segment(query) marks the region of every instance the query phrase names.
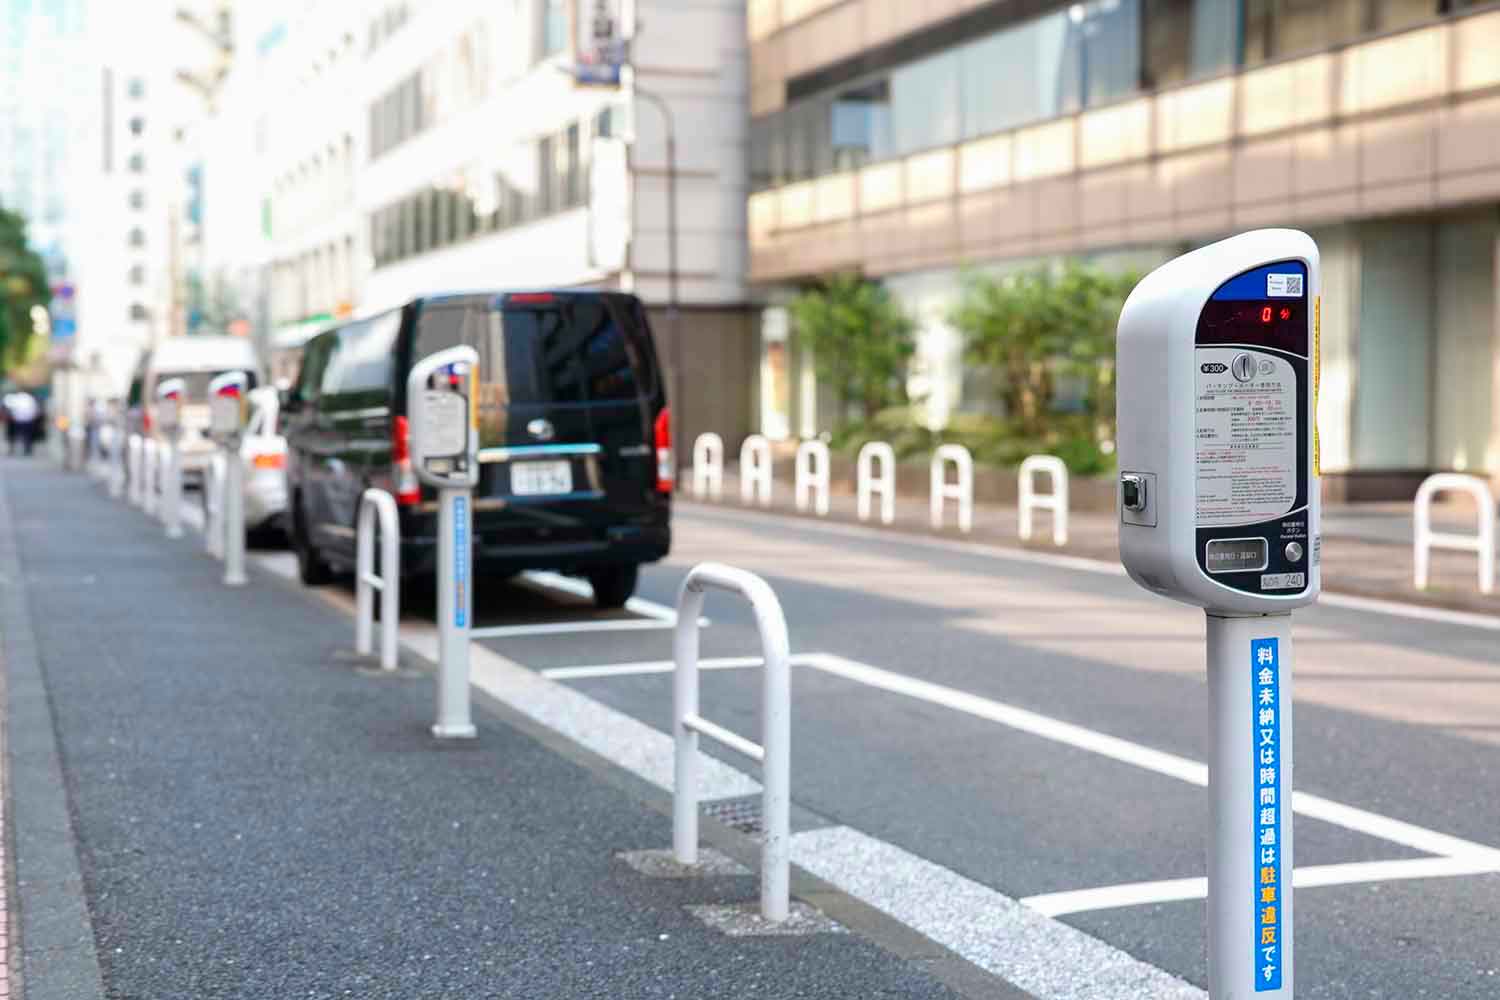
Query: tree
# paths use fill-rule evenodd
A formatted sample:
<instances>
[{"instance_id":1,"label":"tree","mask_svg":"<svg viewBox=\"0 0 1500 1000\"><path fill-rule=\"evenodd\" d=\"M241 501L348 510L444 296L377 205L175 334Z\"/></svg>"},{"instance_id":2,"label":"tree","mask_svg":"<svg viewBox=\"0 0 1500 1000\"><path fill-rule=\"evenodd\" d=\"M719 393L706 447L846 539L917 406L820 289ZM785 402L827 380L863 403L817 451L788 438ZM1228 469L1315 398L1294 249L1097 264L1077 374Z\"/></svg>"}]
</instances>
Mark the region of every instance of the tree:
<instances>
[{"instance_id":1,"label":"tree","mask_svg":"<svg viewBox=\"0 0 1500 1000\"><path fill-rule=\"evenodd\" d=\"M0 366L9 367L11 363L25 356L28 343L33 333L32 310L36 307L45 308L50 301L51 295L43 261L29 245L24 217L0 207Z\"/></svg>"},{"instance_id":2,"label":"tree","mask_svg":"<svg viewBox=\"0 0 1500 1000\"><path fill-rule=\"evenodd\" d=\"M1107 425L1114 417L1114 330L1122 304L1135 280L1133 275L1111 275L1069 261L1061 270L1043 268L998 278L981 274L966 277L964 292L949 321L965 336L965 360L991 369L1005 410L1024 436L1040 436L1045 428L1058 374L1080 375L1086 382L1084 408L1096 424Z\"/></svg>"},{"instance_id":3,"label":"tree","mask_svg":"<svg viewBox=\"0 0 1500 1000\"><path fill-rule=\"evenodd\" d=\"M839 275L799 295L789 307L796 338L812 352L817 377L834 392L839 402L838 420L842 423L851 405L857 404L866 424L882 409L905 402L905 379L908 362L914 352L914 323L884 287L854 275Z\"/></svg>"}]
</instances>

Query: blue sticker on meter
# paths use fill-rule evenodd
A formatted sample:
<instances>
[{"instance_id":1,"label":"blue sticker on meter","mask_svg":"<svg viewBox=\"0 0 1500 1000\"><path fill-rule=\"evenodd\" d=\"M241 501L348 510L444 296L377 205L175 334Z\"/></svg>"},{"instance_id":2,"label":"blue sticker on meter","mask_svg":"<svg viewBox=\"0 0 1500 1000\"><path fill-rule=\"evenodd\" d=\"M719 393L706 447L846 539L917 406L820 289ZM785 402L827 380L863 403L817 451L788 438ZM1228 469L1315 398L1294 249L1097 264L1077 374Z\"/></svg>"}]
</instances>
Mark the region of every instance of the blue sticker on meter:
<instances>
[{"instance_id":1,"label":"blue sticker on meter","mask_svg":"<svg viewBox=\"0 0 1500 1000\"><path fill-rule=\"evenodd\" d=\"M1255 992L1281 989L1285 953L1284 921L1283 872L1281 809L1283 792L1281 778L1279 674L1279 642L1277 638L1251 639L1253 766L1252 771L1256 776L1253 792L1254 839L1253 924L1256 975Z\"/></svg>"},{"instance_id":2,"label":"blue sticker on meter","mask_svg":"<svg viewBox=\"0 0 1500 1000\"><path fill-rule=\"evenodd\" d=\"M460 628L466 627L468 603L467 592L469 572L470 549L467 536L468 524L467 497L459 496L454 499L453 511L454 517L454 625Z\"/></svg>"}]
</instances>

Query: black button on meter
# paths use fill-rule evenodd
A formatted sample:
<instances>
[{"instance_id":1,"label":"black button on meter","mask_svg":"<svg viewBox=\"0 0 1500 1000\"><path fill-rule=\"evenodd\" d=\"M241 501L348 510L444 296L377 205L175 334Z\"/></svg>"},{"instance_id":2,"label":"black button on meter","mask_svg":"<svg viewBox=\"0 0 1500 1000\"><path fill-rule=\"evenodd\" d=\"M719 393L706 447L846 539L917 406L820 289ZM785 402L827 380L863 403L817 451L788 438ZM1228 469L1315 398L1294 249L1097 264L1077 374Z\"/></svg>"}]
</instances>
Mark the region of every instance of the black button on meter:
<instances>
[{"instance_id":1,"label":"black button on meter","mask_svg":"<svg viewBox=\"0 0 1500 1000\"><path fill-rule=\"evenodd\" d=\"M1121 503L1125 509L1133 511L1144 511L1147 500L1146 494L1147 488L1143 477L1133 474L1123 474L1121 478Z\"/></svg>"}]
</instances>

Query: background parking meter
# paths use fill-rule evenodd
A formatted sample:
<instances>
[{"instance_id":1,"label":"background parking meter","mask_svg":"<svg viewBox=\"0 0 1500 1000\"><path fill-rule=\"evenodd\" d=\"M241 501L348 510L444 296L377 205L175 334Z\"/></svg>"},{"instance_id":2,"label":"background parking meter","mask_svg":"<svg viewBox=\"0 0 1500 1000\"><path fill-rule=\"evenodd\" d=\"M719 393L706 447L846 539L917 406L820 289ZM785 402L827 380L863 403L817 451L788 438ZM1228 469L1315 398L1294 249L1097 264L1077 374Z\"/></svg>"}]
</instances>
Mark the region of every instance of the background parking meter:
<instances>
[{"instance_id":1,"label":"background parking meter","mask_svg":"<svg viewBox=\"0 0 1500 1000\"><path fill-rule=\"evenodd\" d=\"M244 471L239 454L241 437L246 420L246 405L249 380L245 372L227 372L214 378L209 385L210 409L210 430L225 455L225 479L220 501L222 507L220 521L225 533L223 547L225 566L223 581L226 586L241 586L248 582L244 570L245 530L243 507Z\"/></svg>"},{"instance_id":2,"label":"background parking meter","mask_svg":"<svg viewBox=\"0 0 1500 1000\"><path fill-rule=\"evenodd\" d=\"M1265 230L1243 234L1179 257L1151 273L1132 291L1120 318L1117 345L1120 542L1122 561L1132 579L1149 590L1205 609L1211 714L1209 887L1208 926L1211 998L1293 996L1291 610L1314 602L1320 587L1320 497L1315 419L1320 311L1319 253L1314 242L1300 231Z\"/></svg>"},{"instance_id":3,"label":"background parking meter","mask_svg":"<svg viewBox=\"0 0 1500 1000\"><path fill-rule=\"evenodd\" d=\"M437 719L432 731L437 738L472 738L477 734L471 720L469 689L469 632L472 615L471 546L472 491L478 480L477 382L478 354L472 347L460 346L433 354L415 363L406 382L411 457L416 474L423 483L439 488L439 510L437 575L439 652Z\"/></svg>"},{"instance_id":4,"label":"background parking meter","mask_svg":"<svg viewBox=\"0 0 1500 1000\"><path fill-rule=\"evenodd\" d=\"M182 536L181 517L182 483L179 426L181 402L186 388L183 378L172 378L161 381L157 389L157 422L166 440L167 450L167 470L163 485L162 514L167 537L177 538Z\"/></svg>"}]
</instances>

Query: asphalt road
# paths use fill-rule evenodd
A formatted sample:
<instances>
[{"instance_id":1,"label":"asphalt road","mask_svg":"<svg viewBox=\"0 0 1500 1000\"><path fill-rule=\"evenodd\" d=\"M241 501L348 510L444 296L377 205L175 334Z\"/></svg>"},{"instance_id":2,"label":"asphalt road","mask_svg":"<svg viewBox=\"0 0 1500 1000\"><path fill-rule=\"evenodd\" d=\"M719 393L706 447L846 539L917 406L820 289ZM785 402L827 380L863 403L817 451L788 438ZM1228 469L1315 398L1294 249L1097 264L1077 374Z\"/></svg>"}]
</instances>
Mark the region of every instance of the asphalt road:
<instances>
[{"instance_id":1,"label":"asphalt road","mask_svg":"<svg viewBox=\"0 0 1500 1000\"><path fill-rule=\"evenodd\" d=\"M793 798L801 816L794 860L1043 997L1064 997L1102 975L1088 941L1059 928L1070 927L1201 989L1206 982L1203 891L1181 882L1203 876L1208 797L1195 771L1208 755L1202 613L1148 596L1111 568L946 545L868 531L683 504L676 517L674 555L645 571L634 612L605 617L545 580L480 588L480 644L500 657L538 671L664 733L670 730L671 677L660 664L672 655L668 608L688 567L710 558L750 569L770 580L786 611L794 654L813 654L793 670ZM1302 997L1485 998L1500 996L1500 634L1435 616L1408 617L1327 604L1297 614L1295 735L1298 874L1320 884L1299 888L1295 950L1297 990ZM703 715L752 738L758 731L759 678L752 668L708 670L703 679ZM758 646L749 611L731 598L710 596L704 658L753 655ZM1008 954L1004 928L966 944L961 924L1016 907L1049 916L1030 929L1040 955ZM841 864L850 850L891 866L882 879ZM963 913L940 913L946 896L962 891L977 901ZM1115 996L1166 996L1159 983L1114 991ZM882 887L909 875L902 898L881 900ZM730 751L709 752L753 776L755 767ZM616 630L601 617L634 622Z\"/></svg>"}]
</instances>

